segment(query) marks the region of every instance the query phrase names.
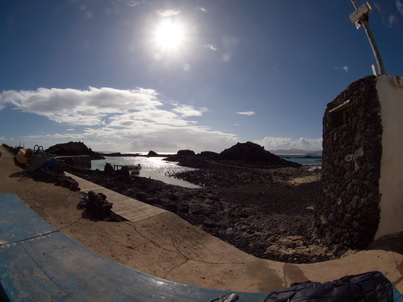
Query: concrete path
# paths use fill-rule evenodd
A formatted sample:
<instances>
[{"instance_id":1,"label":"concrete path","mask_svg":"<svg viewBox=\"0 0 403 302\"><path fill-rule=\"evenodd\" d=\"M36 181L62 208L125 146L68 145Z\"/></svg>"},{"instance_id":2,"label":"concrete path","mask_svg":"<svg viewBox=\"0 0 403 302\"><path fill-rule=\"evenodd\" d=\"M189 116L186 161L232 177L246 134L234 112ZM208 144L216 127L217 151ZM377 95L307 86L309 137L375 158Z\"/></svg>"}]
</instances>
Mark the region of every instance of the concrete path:
<instances>
[{"instance_id":1,"label":"concrete path","mask_svg":"<svg viewBox=\"0 0 403 302\"><path fill-rule=\"evenodd\" d=\"M85 246L117 262L146 273L176 282L224 290L260 292L269 292L288 287L294 282L303 282L308 280L322 282L334 280L346 275L353 275L371 271L379 271L385 274L401 293L403 290L403 255L385 250L371 250L358 252L337 260L311 264L290 264L261 259L245 253L192 225L170 212L157 209L158 213L138 203L137 217L133 216L133 221L118 223L95 221L83 216L76 208L80 198L78 192L70 192L65 188L57 187L52 184L37 182L23 176L20 169L14 165L11 155L0 146L3 156L0 160L0 194L17 193L22 200L56 229ZM121 199L130 204L139 202L110 192L105 194L110 201L117 205ZM103 190L94 184L86 184L83 188L92 189L96 192ZM143 216L142 210L149 213Z\"/></svg>"},{"instance_id":2,"label":"concrete path","mask_svg":"<svg viewBox=\"0 0 403 302\"><path fill-rule=\"evenodd\" d=\"M77 181L82 192L86 192L93 191L97 193L102 193L107 196L107 200L113 203L113 212L130 221L135 222L140 221L144 219L150 218L165 212L165 210L152 206L121 194L103 187L79 177L66 172L65 173L66 175L72 177Z\"/></svg>"},{"instance_id":3,"label":"concrete path","mask_svg":"<svg viewBox=\"0 0 403 302\"><path fill-rule=\"evenodd\" d=\"M22 301L26 302L45 301L140 301L169 301L192 302L206 302L231 293L227 291L204 288L166 280L129 268L107 258L83 246L55 229L38 215L24 204L16 194L0 194L0 216L5 218L0 221L0 282L5 294L10 301ZM248 302L263 301L267 293L252 293L236 292L241 302Z\"/></svg>"},{"instance_id":4,"label":"concrete path","mask_svg":"<svg viewBox=\"0 0 403 302\"><path fill-rule=\"evenodd\" d=\"M341 259L313 264L289 264L266 260L251 262L252 255L244 256L244 260L235 260L242 262L242 266L246 268L245 277L251 274L260 275L261 281L277 285L282 284L290 284L294 282L303 282L308 280L321 281L321 282L333 280L345 275L364 273L362 272L377 270L383 272L397 287L401 292L403 289L403 256L395 253L383 251L362 251ZM78 182L81 189L86 192L91 190L105 194L109 201L113 203L113 211L125 218L133 222L160 214L164 213L165 211L120 194L90 182L74 175L68 174ZM240 251L229 245L219 247L229 255L239 254ZM187 264L177 273L186 274L186 270L193 271L192 265ZM138 211L126 211L132 204ZM234 268L240 265L233 262ZM182 219L176 216L171 219ZM194 226L187 231L191 232ZM135 215L131 214L134 212L138 214ZM140 212L144 210L144 215Z\"/></svg>"}]
</instances>

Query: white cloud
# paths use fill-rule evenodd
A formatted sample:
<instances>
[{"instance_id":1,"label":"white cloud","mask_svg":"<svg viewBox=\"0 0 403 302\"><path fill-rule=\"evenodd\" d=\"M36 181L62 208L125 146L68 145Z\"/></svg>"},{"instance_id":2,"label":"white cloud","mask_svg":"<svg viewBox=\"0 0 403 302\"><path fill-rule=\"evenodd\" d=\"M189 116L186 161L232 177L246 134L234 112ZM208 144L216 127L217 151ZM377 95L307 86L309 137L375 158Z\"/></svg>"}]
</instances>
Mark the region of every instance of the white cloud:
<instances>
[{"instance_id":1,"label":"white cloud","mask_svg":"<svg viewBox=\"0 0 403 302\"><path fill-rule=\"evenodd\" d=\"M121 90L109 88L97 88L91 87L87 90L65 89L50 89L40 88L35 91L6 91L0 94L0 110L7 104L20 111L42 116L52 121L69 125L65 133L30 135L17 138L27 146L38 144L46 147L68 141L83 141L94 150L105 151L138 151L175 152L181 149L191 149L196 152L207 151L220 152L234 145L241 140L234 134L217 131L199 124L192 117L201 118L208 109L188 105L170 101L169 103L162 100L159 93L151 89L138 88L134 90ZM269 150L297 148L311 151L321 149L321 139L299 139L267 137L255 142ZM256 113L252 111L244 111L237 114L250 116ZM5 140L5 136L0 139Z\"/></svg>"},{"instance_id":2,"label":"white cloud","mask_svg":"<svg viewBox=\"0 0 403 302\"><path fill-rule=\"evenodd\" d=\"M142 123L153 124L147 127L152 127L155 125L160 125L183 126L187 126L196 122L192 121L189 121L181 118L174 113L169 111L156 109L146 110L119 115L116 115L109 118L110 123L106 125L113 127L130 127L137 124Z\"/></svg>"},{"instance_id":3,"label":"white cloud","mask_svg":"<svg viewBox=\"0 0 403 302\"><path fill-rule=\"evenodd\" d=\"M209 44L205 44L203 45L204 47L209 49L213 51L217 51L218 50L216 46L211 43L207 43Z\"/></svg>"},{"instance_id":4,"label":"white cloud","mask_svg":"<svg viewBox=\"0 0 403 302\"><path fill-rule=\"evenodd\" d=\"M243 112L236 112L236 114L250 116L255 115L255 112L253 111L245 111Z\"/></svg>"},{"instance_id":5,"label":"white cloud","mask_svg":"<svg viewBox=\"0 0 403 302\"><path fill-rule=\"evenodd\" d=\"M199 126L191 117L201 117L208 109L181 104L177 102L165 102L160 100L160 96L155 90L139 88L134 90L121 90L109 88L97 88L91 87L87 90L63 89L49 89L41 88L35 91L7 91L0 94L0 109L8 104L21 111L42 116L54 122L66 124L70 126L66 133L31 135L27 135L22 138L26 145L30 143L48 146L61 142L78 140L83 141L91 147L109 146L111 151L112 146L119 151L148 151L152 149L160 151L175 152L182 148L192 148L196 151L221 151L236 143L238 139L234 134L215 131L207 127ZM79 133L71 133L76 126L84 126L87 128ZM104 148L97 150L108 150Z\"/></svg>"},{"instance_id":6,"label":"white cloud","mask_svg":"<svg viewBox=\"0 0 403 302\"><path fill-rule=\"evenodd\" d=\"M121 152L130 151L142 151L146 152L152 150L158 152L176 152L182 149L190 149L196 152L207 151L214 151L219 152L237 143L239 140L235 135L218 131L214 131L208 128L196 126L182 127L155 125L143 122L138 122L131 127L119 129L107 127L97 128L99 129L88 128L83 132L78 134L64 133L66 134L38 135L25 136L23 139L27 145L32 144L40 144L44 146L49 146L58 142L75 141L84 141L86 145L97 151L117 151Z\"/></svg>"},{"instance_id":7,"label":"white cloud","mask_svg":"<svg viewBox=\"0 0 403 302\"><path fill-rule=\"evenodd\" d=\"M398 12L403 15L403 2L400 0L395 0L395 2Z\"/></svg>"},{"instance_id":8,"label":"white cloud","mask_svg":"<svg viewBox=\"0 0 403 302\"><path fill-rule=\"evenodd\" d=\"M175 107L172 111L173 111L178 114L182 117L201 116L202 116L203 113L208 111L208 109L206 108L202 108L198 109L188 105L182 105L175 103L171 104Z\"/></svg>"},{"instance_id":9,"label":"white cloud","mask_svg":"<svg viewBox=\"0 0 403 302\"><path fill-rule=\"evenodd\" d=\"M200 11L204 13L208 13L208 10L206 8L202 7L196 7L195 9L198 11Z\"/></svg>"},{"instance_id":10,"label":"white cloud","mask_svg":"<svg viewBox=\"0 0 403 302\"><path fill-rule=\"evenodd\" d=\"M388 25L390 28L396 25L398 25L398 18L396 16L392 15L390 15L388 19Z\"/></svg>"},{"instance_id":11,"label":"white cloud","mask_svg":"<svg viewBox=\"0 0 403 302\"><path fill-rule=\"evenodd\" d=\"M380 6L376 1L374 4L375 8L380 12L378 13L382 13L382 10Z\"/></svg>"},{"instance_id":12,"label":"white cloud","mask_svg":"<svg viewBox=\"0 0 403 302\"><path fill-rule=\"evenodd\" d=\"M139 1L138 1L131 0L127 1L127 4L132 7L134 7L139 5L142 3Z\"/></svg>"},{"instance_id":13,"label":"white cloud","mask_svg":"<svg viewBox=\"0 0 403 302\"><path fill-rule=\"evenodd\" d=\"M168 17L175 16L179 14L180 14L180 10L168 9L166 10L157 10L156 12L159 16L164 17Z\"/></svg>"},{"instance_id":14,"label":"white cloud","mask_svg":"<svg viewBox=\"0 0 403 302\"><path fill-rule=\"evenodd\" d=\"M337 70L342 70L346 73L348 73L349 69L349 67L347 66L338 67L340 66L334 66L334 69Z\"/></svg>"},{"instance_id":15,"label":"white cloud","mask_svg":"<svg viewBox=\"0 0 403 302\"><path fill-rule=\"evenodd\" d=\"M140 5L143 4L144 4L144 0L139 1L135 0L117 0L118 2L122 2L122 3L127 5L131 7L135 7Z\"/></svg>"},{"instance_id":16,"label":"white cloud","mask_svg":"<svg viewBox=\"0 0 403 302\"><path fill-rule=\"evenodd\" d=\"M9 103L24 112L28 112L47 117L50 120L60 123L66 123L72 125L90 126L101 125L110 114L124 114L129 112L151 110L163 105L158 99L158 94L155 90L139 88L135 90L121 90L110 88L99 88L89 87L89 90L63 89L52 89L40 88L35 91L7 91L0 94L0 110L5 104Z\"/></svg>"},{"instance_id":17,"label":"white cloud","mask_svg":"<svg viewBox=\"0 0 403 302\"><path fill-rule=\"evenodd\" d=\"M309 151L315 151L322 150L322 138L311 139L307 138L302 138L296 139L280 137L266 137L262 139L254 142L262 146L269 151L282 150L297 149Z\"/></svg>"},{"instance_id":18,"label":"white cloud","mask_svg":"<svg viewBox=\"0 0 403 302\"><path fill-rule=\"evenodd\" d=\"M4 109L4 107L8 104L10 104L14 106L17 106L17 104L15 101L15 95L16 91L3 91L0 95L0 110Z\"/></svg>"},{"instance_id":19,"label":"white cloud","mask_svg":"<svg viewBox=\"0 0 403 302\"><path fill-rule=\"evenodd\" d=\"M223 62L228 63L232 60L232 55L229 53L224 53L226 54L222 54L221 58Z\"/></svg>"}]
</instances>

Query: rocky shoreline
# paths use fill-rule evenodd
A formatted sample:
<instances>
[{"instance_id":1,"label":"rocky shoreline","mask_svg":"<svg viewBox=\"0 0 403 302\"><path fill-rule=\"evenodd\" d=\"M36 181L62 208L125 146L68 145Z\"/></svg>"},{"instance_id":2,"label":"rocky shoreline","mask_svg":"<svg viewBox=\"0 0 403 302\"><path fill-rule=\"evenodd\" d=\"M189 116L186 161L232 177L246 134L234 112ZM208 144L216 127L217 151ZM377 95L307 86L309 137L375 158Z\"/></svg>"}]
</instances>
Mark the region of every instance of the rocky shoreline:
<instances>
[{"instance_id":1,"label":"rocky shoreline","mask_svg":"<svg viewBox=\"0 0 403 302\"><path fill-rule=\"evenodd\" d=\"M91 171L70 167L69 171L79 176L123 194L137 199L141 201L173 212L194 225L250 254L261 258L293 263L311 263L337 258L337 251L321 244L314 232L314 212L317 206L320 187L320 169L312 171L306 166L297 168L291 167L269 169L238 167L210 161L209 168L200 168L194 171L183 172L174 176L196 184L203 182L204 187L200 189L192 189L166 184L160 181L141 177L133 177L125 181L116 173L107 175L104 171Z\"/></svg>"},{"instance_id":2,"label":"rocky shoreline","mask_svg":"<svg viewBox=\"0 0 403 302\"><path fill-rule=\"evenodd\" d=\"M168 156L166 160L176 161L181 165L196 168L195 170L178 173L171 176L199 185L199 189L187 188L166 184L160 181L142 177L130 177L127 169L116 171L111 167L94 171L60 162L53 165L50 170L40 169L30 175L34 180L49 182L65 186L73 190L79 190L75 181L65 176L63 171L67 171L112 190L155 206L160 207L176 214L188 222L252 255L262 258L291 263L311 263L333 259L344 253L336 247L325 246L316 235L314 225L314 215L318 205L321 185L320 181L321 169L313 170L306 166L284 160L265 150L260 146L250 142L236 145L218 154L213 152L204 152L197 154L189 150L178 151L176 155ZM54 149L68 153L64 148L73 146L76 153L85 152L96 158L95 153L84 148L82 143L69 143L56 146Z\"/></svg>"}]
</instances>

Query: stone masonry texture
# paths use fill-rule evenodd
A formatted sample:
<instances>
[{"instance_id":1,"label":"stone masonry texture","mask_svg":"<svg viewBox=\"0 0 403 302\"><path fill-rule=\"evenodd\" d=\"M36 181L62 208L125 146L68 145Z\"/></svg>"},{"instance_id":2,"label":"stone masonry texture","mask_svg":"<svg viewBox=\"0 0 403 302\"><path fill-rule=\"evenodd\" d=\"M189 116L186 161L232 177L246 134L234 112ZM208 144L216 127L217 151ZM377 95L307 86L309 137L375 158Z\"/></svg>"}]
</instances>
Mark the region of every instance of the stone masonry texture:
<instances>
[{"instance_id":1,"label":"stone masonry texture","mask_svg":"<svg viewBox=\"0 0 403 302\"><path fill-rule=\"evenodd\" d=\"M317 234L328 246L332 246L336 254L341 253L348 249L362 249L372 242L378 227L380 216L379 201L380 203L379 185L382 150L382 128L380 104L376 88L377 77L373 76L368 76L353 83L328 104L323 119L323 162L322 189L319 205L316 212L315 223ZM332 111L336 107L340 108ZM342 108L338 107L343 104Z\"/></svg>"}]
</instances>

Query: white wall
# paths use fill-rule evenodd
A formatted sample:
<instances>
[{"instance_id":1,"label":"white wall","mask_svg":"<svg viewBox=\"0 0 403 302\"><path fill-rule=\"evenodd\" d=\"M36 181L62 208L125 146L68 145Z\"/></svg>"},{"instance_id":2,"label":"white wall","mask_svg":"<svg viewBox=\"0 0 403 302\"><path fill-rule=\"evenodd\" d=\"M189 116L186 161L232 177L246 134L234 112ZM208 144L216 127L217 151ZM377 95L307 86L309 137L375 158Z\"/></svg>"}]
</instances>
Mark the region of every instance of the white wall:
<instances>
[{"instance_id":1,"label":"white wall","mask_svg":"<svg viewBox=\"0 0 403 302\"><path fill-rule=\"evenodd\" d=\"M377 239L385 235L403 231L403 78L389 75L383 75L378 78L377 87L378 94L381 105L381 114L383 129L382 145L383 149L381 163L380 191L381 195L380 210L381 208L379 227L375 237Z\"/></svg>"}]
</instances>

